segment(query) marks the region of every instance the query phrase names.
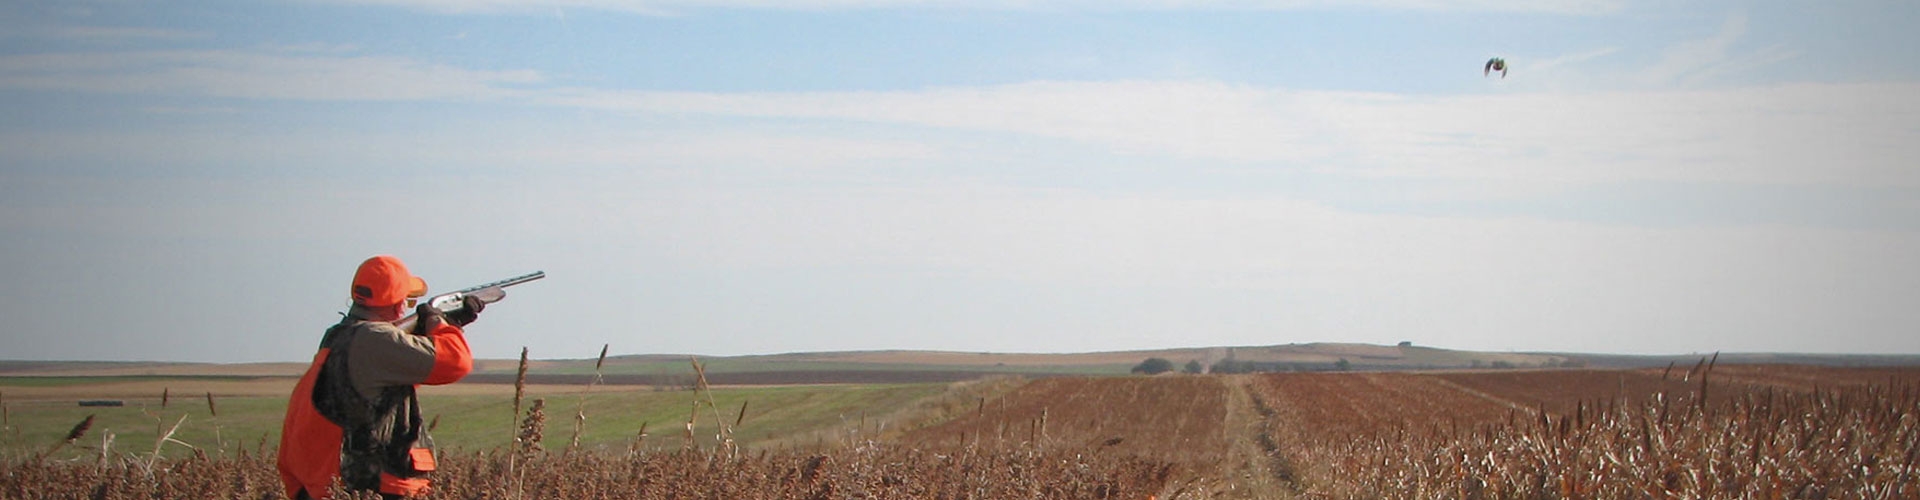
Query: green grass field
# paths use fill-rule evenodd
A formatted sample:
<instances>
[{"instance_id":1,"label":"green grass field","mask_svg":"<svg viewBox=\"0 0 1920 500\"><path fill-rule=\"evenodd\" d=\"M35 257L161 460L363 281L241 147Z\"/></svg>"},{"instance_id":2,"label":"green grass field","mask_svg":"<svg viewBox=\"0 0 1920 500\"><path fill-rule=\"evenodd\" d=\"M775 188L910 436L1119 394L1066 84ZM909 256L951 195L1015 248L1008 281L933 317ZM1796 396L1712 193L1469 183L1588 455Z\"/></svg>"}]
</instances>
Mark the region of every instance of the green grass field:
<instances>
[{"instance_id":1,"label":"green grass field","mask_svg":"<svg viewBox=\"0 0 1920 500\"><path fill-rule=\"evenodd\" d=\"M0 452L10 456L38 454L52 448L82 419L94 414L95 422L83 438L50 456L57 458L97 456L107 435L112 437L111 452L144 456L154 453L157 437L184 418L173 438L214 454L275 450L286 405L286 396L216 397L217 418L203 396L173 396L164 408L158 399L127 399L123 407L80 407L76 401L87 399L84 385L75 385L75 400L5 401L5 424L0 426ZM711 394L720 419L730 425L739 420L734 435L737 442L747 448L826 444L884 430L917 401L934 398L950 390L947 384L880 384L717 388ZM526 395L523 413L536 397L547 400L543 446L552 451L567 448L574 433L575 416L583 407L586 418L579 445L586 450L625 451L635 443L643 423L648 436L638 443L650 449L676 449L688 443L686 423L700 400L693 445L714 447L717 430L715 410L705 406L706 394L693 391L651 391L625 387L597 387L587 394L584 388ZM509 445L519 420L512 415L511 388L504 388L501 395L422 395L423 417L440 421L432 433L441 448L475 450ZM190 448L169 443L159 449L165 457L192 453ZM747 407L744 419L739 416L743 404Z\"/></svg>"},{"instance_id":2,"label":"green grass field","mask_svg":"<svg viewBox=\"0 0 1920 500\"><path fill-rule=\"evenodd\" d=\"M720 388L712 391L713 405L707 407L705 394L692 391L636 391L612 392L603 388L585 395L580 391L529 395L522 407L531 407L534 398L545 398L547 423L542 444L550 450L570 446L578 413L586 416L580 438L580 447L598 450L624 450L633 444L644 424L648 436L642 442L650 449L677 448L687 443L686 422L695 419L694 443L699 446L714 446L718 420L734 427L734 440L746 446L792 441L795 437L853 432L864 414L869 421L869 431L886 417L907 408L913 402L945 392L946 384L893 384L881 385L782 386L747 388ZM509 444L513 429L511 396L456 396L422 400L429 419L436 413L443 417L433 434L443 447L488 448ZM746 411L744 419L739 415L744 403Z\"/></svg>"},{"instance_id":3,"label":"green grass field","mask_svg":"<svg viewBox=\"0 0 1920 500\"><path fill-rule=\"evenodd\" d=\"M702 363L708 373L754 373L792 371L796 372L817 371L864 371L887 372L948 371L990 373L1040 373L1070 375L1126 375L1131 365L937 365L894 363L746 360L723 358L705 358ZM611 360L600 370L603 375L687 375L691 372L688 360ZM538 374L589 375L595 374L594 359L557 361L557 365L532 371ZM482 371L486 373L513 373L515 369L502 367Z\"/></svg>"}]
</instances>

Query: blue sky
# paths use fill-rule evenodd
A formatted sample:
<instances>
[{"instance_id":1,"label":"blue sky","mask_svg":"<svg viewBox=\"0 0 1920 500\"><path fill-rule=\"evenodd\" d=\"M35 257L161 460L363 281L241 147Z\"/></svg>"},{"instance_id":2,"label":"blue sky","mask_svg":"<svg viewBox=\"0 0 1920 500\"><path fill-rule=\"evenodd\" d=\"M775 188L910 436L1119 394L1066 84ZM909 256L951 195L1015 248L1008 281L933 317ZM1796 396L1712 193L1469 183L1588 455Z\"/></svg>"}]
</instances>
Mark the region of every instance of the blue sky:
<instances>
[{"instance_id":1,"label":"blue sky","mask_svg":"<svg viewBox=\"0 0 1920 500\"><path fill-rule=\"evenodd\" d=\"M856 349L1058 352L1326 341L1420 344L1463 349L1670 353L1728 351L1920 353L1920 261L1920 57L1913 54L1920 8L1898 2L1115 1L691 0L656 2L387 0L358 2L14 2L0 7L0 269L1 359L303 361L343 303L352 267L371 254L398 254L439 290L542 269L550 279L520 288L472 328L479 356L591 357L604 342L616 353L738 354ZM1506 79L1478 72L1495 55L1511 64Z\"/></svg>"}]
</instances>

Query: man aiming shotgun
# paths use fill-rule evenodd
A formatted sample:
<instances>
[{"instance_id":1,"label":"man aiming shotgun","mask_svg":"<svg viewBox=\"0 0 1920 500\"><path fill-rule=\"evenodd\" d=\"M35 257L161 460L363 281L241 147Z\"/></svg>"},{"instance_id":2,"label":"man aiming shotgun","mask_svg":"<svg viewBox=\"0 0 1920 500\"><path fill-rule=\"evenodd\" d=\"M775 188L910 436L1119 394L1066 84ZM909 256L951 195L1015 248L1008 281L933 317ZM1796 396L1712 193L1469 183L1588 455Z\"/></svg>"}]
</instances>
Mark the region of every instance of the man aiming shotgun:
<instances>
[{"instance_id":1,"label":"man aiming shotgun","mask_svg":"<svg viewBox=\"0 0 1920 500\"><path fill-rule=\"evenodd\" d=\"M416 305L427 289L425 281L411 274L398 258L384 255L368 258L357 268L349 294L353 303L340 322L327 330L311 365L293 389L284 423L277 468L289 498L297 500L325 500L336 477L351 491L376 491L384 498L402 498L425 493L429 483L426 476L436 468L431 437L424 431L416 391L418 384L439 385L458 381L471 371L473 361L462 329L474 321L487 304L504 299L504 287L545 277L539 272L437 296ZM416 313L402 318L410 307Z\"/></svg>"}]
</instances>

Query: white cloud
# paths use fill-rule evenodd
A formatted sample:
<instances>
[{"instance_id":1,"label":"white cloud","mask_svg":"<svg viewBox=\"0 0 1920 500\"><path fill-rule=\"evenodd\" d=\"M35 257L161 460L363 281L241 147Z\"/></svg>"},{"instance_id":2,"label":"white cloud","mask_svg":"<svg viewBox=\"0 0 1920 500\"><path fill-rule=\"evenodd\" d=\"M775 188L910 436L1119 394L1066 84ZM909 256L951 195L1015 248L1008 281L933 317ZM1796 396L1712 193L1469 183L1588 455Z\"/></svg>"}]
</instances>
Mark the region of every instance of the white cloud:
<instances>
[{"instance_id":1,"label":"white cloud","mask_svg":"<svg viewBox=\"0 0 1920 500\"><path fill-rule=\"evenodd\" d=\"M1735 48L1747 34L1748 19L1744 14L1734 14L1727 19L1716 34L1707 38L1682 42L1663 51L1661 60L1637 74L1638 83L1651 86L1696 85L1708 82L1721 75L1751 70L1783 62L1798 56L1800 52L1776 45L1748 53L1737 53Z\"/></svg>"},{"instance_id":2,"label":"white cloud","mask_svg":"<svg viewBox=\"0 0 1920 500\"><path fill-rule=\"evenodd\" d=\"M852 318L822 318L818 329L853 336L890 316L978 304L983 299L940 289L955 277L992 282L1003 294L1021 290L1075 290L1037 323L1013 322L1008 331L982 330L992 318L971 318L956 326L913 321L919 329L1007 338L1005 345L1035 345L1017 338L1062 327L1098 335L1140 335L1163 324L1207 339L1203 343L1263 343L1262 338L1387 341L1405 337L1449 346L1668 351L1737 349L1860 350L1893 342L1879 328L1920 319L1904 302L1912 299L1920 268L1903 256L1920 249L1917 235L1789 228L1628 228L1519 218L1483 219L1357 214L1285 198L1211 199L951 185L917 188L837 189L777 188L639 190L621 181L570 189L562 208L582 214L557 220L595 221L596 236L572 258L619 269L644 249L646 267L731 270L745 276L803 269L915 273L913 294L952 303L897 312L863 305ZM1105 310L1102 298L1137 293L1141 302L1130 310ZM1824 345L1803 340L1810 332L1833 332ZM818 285L828 290L846 284L831 280Z\"/></svg>"},{"instance_id":3,"label":"white cloud","mask_svg":"<svg viewBox=\"0 0 1920 500\"><path fill-rule=\"evenodd\" d=\"M140 109L145 112L160 115L205 115L232 114L238 112L238 108L226 106L185 107L174 106L147 106Z\"/></svg>"},{"instance_id":4,"label":"white cloud","mask_svg":"<svg viewBox=\"0 0 1920 500\"><path fill-rule=\"evenodd\" d=\"M701 8L797 10L886 9L1017 10L1124 11L1131 10L1221 10L1244 11L1316 9L1361 9L1431 11L1533 12L1567 14L1604 14L1620 10L1622 2L1615 0L1371 0L1349 1L1323 0L479 0L341 0L349 3L387 5L443 12L466 13L545 13L560 9L588 9L660 15Z\"/></svg>"},{"instance_id":5,"label":"white cloud","mask_svg":"<svg viewBox=\"0 0 1920 500\"><path fill-rule=\"evenodd\" d=\"M549 331L547 356L610 342L627 352L738 353L836 348L944 347L980 350L1088 350L1192 344L1266 344L1299 341L1398 341L1462 348L1670 352L1725 350L1908 351L1920 347L1908 336L1882 334L1920 319L1910 306L1920 272L1907 257L1920 249L1915 235L1770 228L1704 230L1625 228L1523 219L1484 220L1349 213L1284 198L1204 199L950 185L921 188L659 188L644 178L619 176L446 179L436 191L342 177L322 181L82 179L5 186L76 194L64 204L24 207L11 197L0 218L10 235L52 238L9 257L41 264L17 274L35 291L7 304L29 327L41 324L28 312L77 308L46 296L117 300L154 287L178 289L188 302L135 317L165 325L227 320L225 312L293 318L322 325L339 301L334 280L357 259L375 253L400 253L437 286L455 286L509 272L545 269L558 281L528 289L488 321L499 332ZM155 350L92 355L157 356L204 360L211 354L156 345ZM265 358L295 357L310 348L289 331ZM135 320L115 317L95 326L106 339ZM593 315L565 314L579 304L618 304ZM631 332L647 332L645 346L628 344ZM105 239L70 238L75 233L108 235ZM514 355L496 343L490 356Z\"/></svg>"},{"instance_id":6,"label":"white cloud","mask_svg":"<svg viewBox=\"0 0 1920 500\"><path fill-rule=\"evenodd\" d=\"M405 101L405 100L484 101L510 99L517 102L654 116L707 115L749 128L755 120L804 123L808 132L757 130L755 140L737 142L745 127L700 140L684 129L669 143L643 137L608 141L567 151L544 148L563 157L742 158L763 151L767 162L791 162L811 155L830 159L929 159L958 136L940 132L991 133L1061 140L1123 156L1186 159L1215 165L1260 165L1368 176L1493 181L1536 185L1653 181L1920 187L1920 174L1906 167L1905 159L1920 157L1920 84L1807 84L1706 90L1517 93L1438 95L1314 91L1197 81L1029 82L985 87L934 88L910 91L684 93L543 87L543 75L533 71L476 71L393 57L348 56L344 48L249 51L153 51L0 56L0 88L247 99ZM923 128L911 140L848 135L835 124L901 125ZM1553 72L1556 65L1606 56L1606 50L1565 56L1542 64ZM149 109L164 112L227 109L230 105L165 105ZM1675 75L1711 74L1730 63L1702 66ZM652 144L645 152L621 144Z\"/></svg>"},{"instance_id":7,"label":"white cloud","mask_svg":"<svg viewBox=\"0 0 1920 500\"><path fill-rule=\"evenodd\" d=\"M1313 114L1318 94L1265 91L1257 88L1202 82L1129 82L1107 83L1038 82L1006 86L891 92L746 93L738 94L588 91L556 93L548 102L571 106L656 113L695 113L756 117L802 118L902 124L1030 135L1100 143L1122 151L1236 159L1306 159L1312 152L1302 151L1318 124L1296 120Z\"/></svg>"},{"instance_id":8,"label":"white cloud","mask_svg":"<svg viewBox=\"0 0 1920 500\"><path fill-rule=\"evenodd\" d=\"M88 26L47 26L43 27L30 27L12 35L19 36L41 36L64 39L108 41L175 41L213 38L211 33L138 27Z\"/></svg>"},{"instance_id":9,"label":"white cloud","mask_svg":"<svg viewBox=\"0 0 1920 500\"><path fill-rule=\"evenodd\" d=\"M1708 38L1683 42L1664 51L1662 60L1639 74L1647 83L1663 83L1672 82L1684 76L1721 63L1727 59L1729 50L1747 31L1747 18L1743 15L1736 15L1729 18L1715 35Z\"/></svg>"},{"instance_id":10,"label":"white cloud","mask_svg":"<svg viewBox=\"0 0 1920 500\"><path fill-rule=\"evenodd\" d=\"M932 143L892 139L847 137L828 134L742 130L695 131L617 130L573 130L564 134L498 137L471 146L490 149L487 161L550 165L595 166L629 169L645 168L689 171L724 176L717 171L745 166L762 176L784 174L804 177L835 176L832 172L864 165L908 165L942 157L945 153Z\"/></svg>"},{"instance_id":11,"label":"white cloud","mask_svg":"<svg viewBox=\"0 0 1920 500\"><path fill-rule=\"evenodd\" d=\"M1541 88L1581 88L1581 85L1568 85L1577 81L1592 81L1591 75L1582 74L1581 67L1585 63L1618 53L1618 47L1608 47L1581 52L1544 57L1535 61L1523 56L1506 57L1506 61L1510 70L1520 70L1528 82L1548 82Z\"/></svg>"},{"instance_id":12,"label":"white cloud","mask_svg":"<svg viewBox=\"0 0 1920 500\"><path fill-rule=\"evenodd\" d=\"M708 115L727 122L711 140L687 137L707 132L683 130L670 143L630 137L566 151L544 148L569 160L678 157L694 163L716 158L744 159L760 151L768 164L805 158L910 160L932 158L960 135L940 131L1039 137L1128 157L1173 158L1222 166L1256 165L1368 176L1492 181L1540 186L1637 181L1711 182L1920 187L1920 175L1905 165L1920 152L1920 84L1808 84L1724 89L1433 95L1298 90L1201 81L1033 82L1007 85L896 91L713 93L550 88L535 71L477 71L394 57L353 56L349 47L249 50L74 53L0 56L0 88L278 100L471 101L501 100L651 116ZM1667 66L1672 77L1685 78L1737 70L1741 60L1716 62L1720 49L1702 49ZM913 137L883 139L846 132L836 123L920 127ZM1610 53L1603 49L1545 61L1546 71ZM757 121L804 123L806 132L749 129ZM184 105L145 106L157 112L229 109L229 104ZM1736 38L1741 29L1733 22L1722 39ZM641 153L630 144L654 144Z\"/></svg>"},{"instance_id":13,"label":"white cloud","mask_svg":"<svg viewBox=\"0 0 1920 500\"><path fill-rule=\"evenodd\" d=\"M370 56L315 55L304 51L258 51L212 50L34 54L0 56L0 88L197 96L254 99L339 100L393 101L402 100L465 100L505 98L516 93L505 86L539 83L544 79L537 71L476 71L394 57Z\"/></svg>"},{"instance_id":14,"label":"white cloud","mask_svg":"<svg viewBox=\"0 0 1920 500\"><path fill-rule=\"evenodd\" d=\"M1920 175L1905 166L1905 159L1920 157L1920 119L1920 86L1909 84L1812 84L1711 91L1664 91L1435 96L1289 90L1202 82L1038 82L1005 86L893 92L710 93L560 91L543 98L554 104L631 112L867 122L1032 135L1099 145L1124 154L1167 155L1220 162L1267 163L1360 175L1566 183L1654 181L1920 186Z\"/></svg>"},{"instance_id":15,"label":"white cloud","mask_svg":"<svg viewBox=\"0 0 1920 500\"><path fill-rule=\"evenodd\" d=\"M301 300L233 299L246 313L324 320L336 275L310 269L379 252L401 253L441 285L541 267L561 281L515 300L489 329L548 328L554 344L596 346L634 331L686 333L700 341L625 349L736 353L780 349L935 347L964 336L970 349L1075 350L1162 346L1169 342L1246 345L1302 341L1398 341L1463 348L1679 352L1695 350L1908 351L1920 347L1908 336L1884 334L1920 319L1910 304L1920 281L1920 235L1769 227L1723 229L1618 227L1521 218L1476 219L1352 213L1287 198L1186 198L1148 193L1103 194L953 183L922 187L744 186L662 186L635 172L588 176L450 177L423 192L406 183L375 185L347 176L319 180L71 179L6 184L7 189L59 192L62 203L31 205L10 196L0 222L12 235L102 233L111 241L176 242L170 249L77 247L85 252L32 254L61 269L89 269L102 259L126 269L169 269L210 245L226 253L273 250L258 269L212 266L224 281L167 281L179 273L102 274L130 290L183 285L194 298L241 281ZM563 314L579 303L626 304L594 315ZM1002 309L1006 297L1022 297L1041 312ZM304 263L306 282L288 283L287 262ZM67 282L47 281L56 295L90 293ZM1048 339L1102 338L1096 346ZM353 227L357 238L338 238L338 227Z\"/></svg>"}]
</instances>

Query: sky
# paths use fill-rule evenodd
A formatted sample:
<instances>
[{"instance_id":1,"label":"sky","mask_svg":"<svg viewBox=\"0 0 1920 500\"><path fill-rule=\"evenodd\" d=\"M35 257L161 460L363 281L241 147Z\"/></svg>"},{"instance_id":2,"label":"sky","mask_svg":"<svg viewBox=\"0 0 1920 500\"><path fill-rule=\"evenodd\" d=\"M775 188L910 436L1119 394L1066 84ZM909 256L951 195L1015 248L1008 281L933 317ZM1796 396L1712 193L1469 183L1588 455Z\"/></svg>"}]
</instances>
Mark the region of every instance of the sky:
<instances>
[{"instance_id":1,"label":"sky","mask_svg":"<svg viewBox=\"0 0 1920 500\"><path fill-rule=\"evenodd\" d=\"M732 355L839 350L928 349L979 352L1070 352L1318 342L1412 343L1453 349L1651 354L1746 352L1920 353L1920 31L1920 3L1872 1L1388 0L673 0L16 1L0 8L0 359L232 362L306 361L345 305L354 266L377 253L399 256L437 293L542 269L548 278L510 289L467 332L477 357L591 358L600 352ZM1482 74L1490 57L1504 58L1508 73Z\"/></svg>"}]
</instances>

